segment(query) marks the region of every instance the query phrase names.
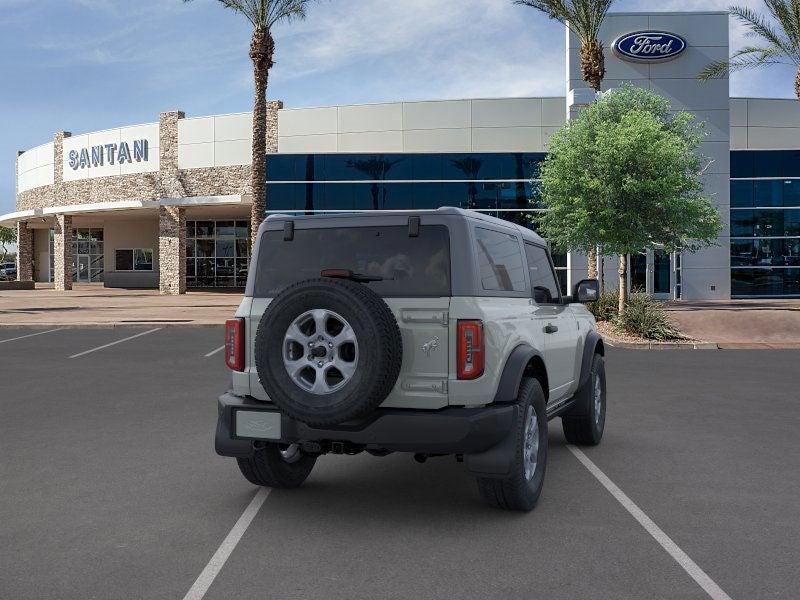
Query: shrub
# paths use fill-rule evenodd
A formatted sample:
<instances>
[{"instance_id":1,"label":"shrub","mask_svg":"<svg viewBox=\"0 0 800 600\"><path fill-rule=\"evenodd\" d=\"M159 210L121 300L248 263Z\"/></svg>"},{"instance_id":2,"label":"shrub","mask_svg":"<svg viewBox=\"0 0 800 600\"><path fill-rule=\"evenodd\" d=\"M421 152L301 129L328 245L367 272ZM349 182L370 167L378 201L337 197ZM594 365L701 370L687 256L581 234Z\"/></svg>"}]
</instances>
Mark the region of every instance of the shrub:
<instances>
[{"instance_id":1,"label":"shrub","mask_svg":"<svg viewBox=\"0 0 800 600\"><path fill-rule=\"evenodd\" d=\"M631 295L628 303L621 315L616 319L616 325L625 332L650 340L661 341L681 339L685 338L669 319L662 306L645 294L637 293Z\"/></svg>"},{"instance_id":2,"label":"shrub","mask_svg":"<svg viewBox=\"0 0 800 600\"><path fill-rule=\"evenodd\" d=\"M617 317L619 294L615 291L602 292L597 301L587 305L587 307L592 313L597 321L614 321Z\"/></svg>"}]
</instances>

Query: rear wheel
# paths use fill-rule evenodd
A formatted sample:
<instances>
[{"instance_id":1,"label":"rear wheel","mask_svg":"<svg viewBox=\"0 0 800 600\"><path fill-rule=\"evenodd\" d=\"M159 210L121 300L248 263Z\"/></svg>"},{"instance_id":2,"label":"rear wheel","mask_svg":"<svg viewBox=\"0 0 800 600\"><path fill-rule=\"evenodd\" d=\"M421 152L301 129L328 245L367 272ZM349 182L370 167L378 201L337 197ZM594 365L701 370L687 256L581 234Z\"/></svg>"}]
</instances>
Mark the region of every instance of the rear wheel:
<instances>
[{"instance_id":1,"label":"rear wheel","mask_svg":"<svg viewBox=\"0 0 800 600\"><path fill-rule=\"evenodd\" d=\"M574 410L562 417L562 425L565 437L569 443L580 445L597 445L602 440L606 416L606 383L603 357L596 353L594 356L589 380Z\"/></svg>"},{"instance_id":2,"label":"rear wheel","mask_svg":"<svg viewBox=\"0 0 800 600\"><path fill-rule=\"evenodd\" d=\"M521 384L518 399L520 410L511 435L515 436L511 473L509 477L503 479L493 478L478 478L479 491L483 499L492 506L508 510L530 511L534 508L539 498L543 486L546 467L548 447L548 429L544 395L539 381L533 378L524 378Z\"/></svg>"},{"instance_id":3,"label":"rear wheel","mask_svg":"<svg viewBox=\"0 0 800 600\"><path fill-rule=\"evenodd\" d=\"M255 485L276 488L293 488L298 487L306 480L314 466L317 457L304 454L296 443L289 445L273 443L268 443L263 447L255 449L252 457L237 459L240 471L247 480Z\"/></svg>"}]
</instances>

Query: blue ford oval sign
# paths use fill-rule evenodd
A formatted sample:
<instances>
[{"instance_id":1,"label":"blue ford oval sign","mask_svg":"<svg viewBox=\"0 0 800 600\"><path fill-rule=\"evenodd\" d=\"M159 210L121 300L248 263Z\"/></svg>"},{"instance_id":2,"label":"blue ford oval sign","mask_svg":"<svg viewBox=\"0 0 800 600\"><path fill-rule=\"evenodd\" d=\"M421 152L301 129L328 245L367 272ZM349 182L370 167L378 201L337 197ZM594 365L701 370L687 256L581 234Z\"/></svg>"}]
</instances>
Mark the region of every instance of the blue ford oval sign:
<instances>
[{"instance_id":1,"label":"blue ford oval sign","mask_svg":"<svg viewBox=\"0 0 800 600\"><path fill-rule=\"evenodd\" d=\"M644 31L626 34L614 41L613 48L615 53L625 60L641 62L654 62L670 60L675 58L684 52L687 46L686 41L678 35L666 32L650 31Z\"/></svg>"}]
</instances>

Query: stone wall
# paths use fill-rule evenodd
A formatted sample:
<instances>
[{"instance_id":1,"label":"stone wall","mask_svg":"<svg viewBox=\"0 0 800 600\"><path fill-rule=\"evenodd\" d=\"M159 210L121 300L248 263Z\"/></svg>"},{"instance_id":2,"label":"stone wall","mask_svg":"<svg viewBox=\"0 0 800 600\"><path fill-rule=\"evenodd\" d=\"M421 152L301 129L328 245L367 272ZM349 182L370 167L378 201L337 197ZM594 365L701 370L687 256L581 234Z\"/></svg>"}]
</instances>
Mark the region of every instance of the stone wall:
<instances>
[{"instance_id":1,"label":"stone wall","mask_svg":"<svg viewBox=\"0 0 800 600\"><path fill-rule=\"evenodd\" d=\"M57 291L71 290L73 285L72 276L73 258L72 260L73 240L72 216L68 215L57 215L55 219L54 236L54 284Z\"/></svg>"},{"instance_id":2,"label":"stone wall","mask_svg":"<svg viewBox=\"0 0 800 600\"><path fill-rule=\"evenodd\" d=\"M17 224L17 281L33 281L33 263L34 249L33 230L29 228L26 223L22 222Z\"/></svg>"},{"instance_id":3,"label":"stone wall","mask_svg":"<svg viewBox=\"0 0 800 600\"><path fill-rule=\"evenodd\" d=\"M172 295L182 294L186 292L186 228L185 209L179 207L159 206L159 287L161 294Z\"/></svg>"}]
</instances>

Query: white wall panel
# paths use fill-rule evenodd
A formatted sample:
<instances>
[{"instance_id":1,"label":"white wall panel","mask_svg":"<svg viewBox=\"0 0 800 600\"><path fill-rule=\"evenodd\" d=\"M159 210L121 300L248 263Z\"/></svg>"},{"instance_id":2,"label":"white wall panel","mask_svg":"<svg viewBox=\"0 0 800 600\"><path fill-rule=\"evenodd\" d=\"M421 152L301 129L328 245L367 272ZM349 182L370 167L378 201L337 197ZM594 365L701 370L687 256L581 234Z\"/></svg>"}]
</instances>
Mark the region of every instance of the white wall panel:
<instances>
[{"instance_id":1,"label":"white wall panel","mask_svg":"<svg viewBox=\"0 0 800 600\"><path fill-rule=\"evenodd\" d=\"M338 134L329 134L279 137L278 144L278 151L281 153L330 153L338 151Z\"/></svg>"},{"instance_id":2,"label":"white wall panel","mask_svg":"<svg viewBox=\"0 0 800 600\"><path fill-rule=\"evenodd\" d=\"M473 130L473 151L480 152L543 152L542 135L542 129L538 127L528 128L477 128Z\"/></svg>"},{"instance_id":3,"label":"white wall panel","mask_svg":"<svg viewBox=\"0 0 800 600\"><path fill-rule=\"evenodd\" d=\"M470 152L472 147L472 131L468 129L432 129L430 130L416 130L403 132L404 152Z\"/></svg>"},{"instance_id":4,"label":"white wall panel","mask_svg":"<svg viewBox=\"0 0 800 600\"><path fill-rule=\"evenodd\" d=\"M252 128L253 126L251 113L239 113L235 114L223 115L214 117L214 142L220 142L238 140L245 140L252 144Z\"/></svg>"},{"instance_id":5,"label":"white wall panel","mask_svg":"<svg viewBox=\"0 0 800 600\"><path fill-rule=\"evenodd\" d=\"M469 100L451 101L415 102L403 104L404 116L404 129L409 130L421 129L466 128L471 127L471 104Z\"/></svg>"},{"instance_id":6,"label":"white wall panel","mask_svg":"<svg viewBox=\"0 0 800 600\"><path fill-rule=\"evenodd\" d=\"M729 83L728 79L712 80L703 83L695 78L688 78L684 79L651 79L651 90L667 98L670 102L673 110L729 110L729 99L728 95Z\"/></svg>"},{"instance_id":7,"label":"white wall panel","mask_svg":"<svg viewBox=\"0 0 800 600\"><path fill-rule=\"evenodd\" d=\"M338 107L327 107L329 108L287 109L279 111L278 128L279 136L317 135L322 134L336 134L338 130Z\"/></svg>"},{"instance_id":8,"label":"white wall panel","mask_svg":"<svg viewBox=\"0 0 800 600\"><path fill-rule=\"evenodd\" d=\"M663 30L677 34L686 39L689 46L722 46L727 47L729 43L729 26L727 13L719 12L700 13L692 12L693 13L650 14L648 28L654 30Z\"/></svg>"},{"instance_id":9,"label":"white wall panel","mask_svg":"<svg viewBox=\"0 0 800 600\"><path fill-rule=\"evenodd\" d=\"M209 143L214 142L214 116L197 118L181 119L178 122L178 140L179 146L186 144Z\"/></svg>"},{"instance_id":10,"label":"white wall panel","mask_svg":"<svg viewBox=\"0 0 800 600\"><path fill-rule=\"evenodd\" d=\"M472 127L537 127L542 125L542 100L538 98L512 98L508 99L472 100Z\"/></svg>"},{"instance_id":11,"label":"white wall panel","mask_svg":"<svg viewBox=\"0 0 800 600\"><path fill-rule=\"evenodd\" d=\"M178 163L179 169L205 168L214 166L214 146L213 142L206 142L208 143L179 144L178 149Z\"/></svg>"},{"instance_id":12,"label":"white wall panel","mask_svg":"<svg viewBox=\"0 0 800 600\"><path fill-rule=\"evenodd\" d=\"M716 110L714 111L692 111L698 122L705 123L705 131L707 135L704 141L715 142L720 141L728 143L730 133L729 112L726 110Z\"/></svg>"},{"instance_id":13,"label":"white wall panel","mask_svg":"<svg viewBox=\"0 0 800 600\"><path fill-rule=\"evenodd\" d=\"M403 152L403 135L401 131L393 131L379 132L347 133L339 134L338 145L340 152L351 152L355 153L364 152Z\"/></svg>"},{"instance_id":14,"label":"white wall panel","mask_svg":"<svg viewBox=\"0 0 800 600\"><path fill-rule=\"evenodd\" d=\"M566 122L566 101L565 97L557 97L553 98L542 98L542 125L546 127L560 127Z\"/></svg>"},{"instance_id":15,"label":"white wall panel","mask_svg":"<svg viewBox=\"0 0 800 600\"><path fill-rule=\"evenodd\" d=\"M742 98L730 98L730 122L731 126L742 126L746 127L748 124L748 99Z\"/></svg>"},{"instance_id":16,"label":"white wall panel","mask_svg":"<svg viewBox=\"0 0 800 600\"><path fill-rule=\"evenodd\" d=\"M732 150L748 149L748 127L731 127L730 138L730 145Z\"/></svg>"},{"instance_id":17,"label":"white wall panel","mask_svg":"<svg viewBox=\"0 0 800 600\"><path fill-rule=\"evenodd\" d=\"M234 140L230 141L222 141L214 143L214 164L219 167L224 166L247 165L252 163L252 143L248 140Z\"/></svg>"},{"instance_id":18,"label":"white wall panel","mask_svg":"<svg viewBox=\"0 0 800 600\"><path fill-rule=\"evenodd\" d=\"M772 128L762 127L748 127L748 147L752 149L795 149L800 148L800 128L794 128L776 127Z\"/></svg>"},{"instance_id":19,"label":"white wall panel","mask_svg":"<svg viewBox=\"0 0 800 600\"><path fill-rule=\"evenodd\" d=\"M403 112L402 103L389 103L385 104L376 104L341 106L338 112L338 133L378 132L387 131L399 131L403 129Z\"/></svg>"},{"instance_id":20,"label":"white wall panel","mask_svg":"<svg viewBox=\"0 0 800 600\"><path fill-rule=\"evenodd\" d=\"M751 127L800 127L800 103L795 99L790 100L780 99L748 99L748 119L747 124Z\"/></svg>"}]
</instances>

